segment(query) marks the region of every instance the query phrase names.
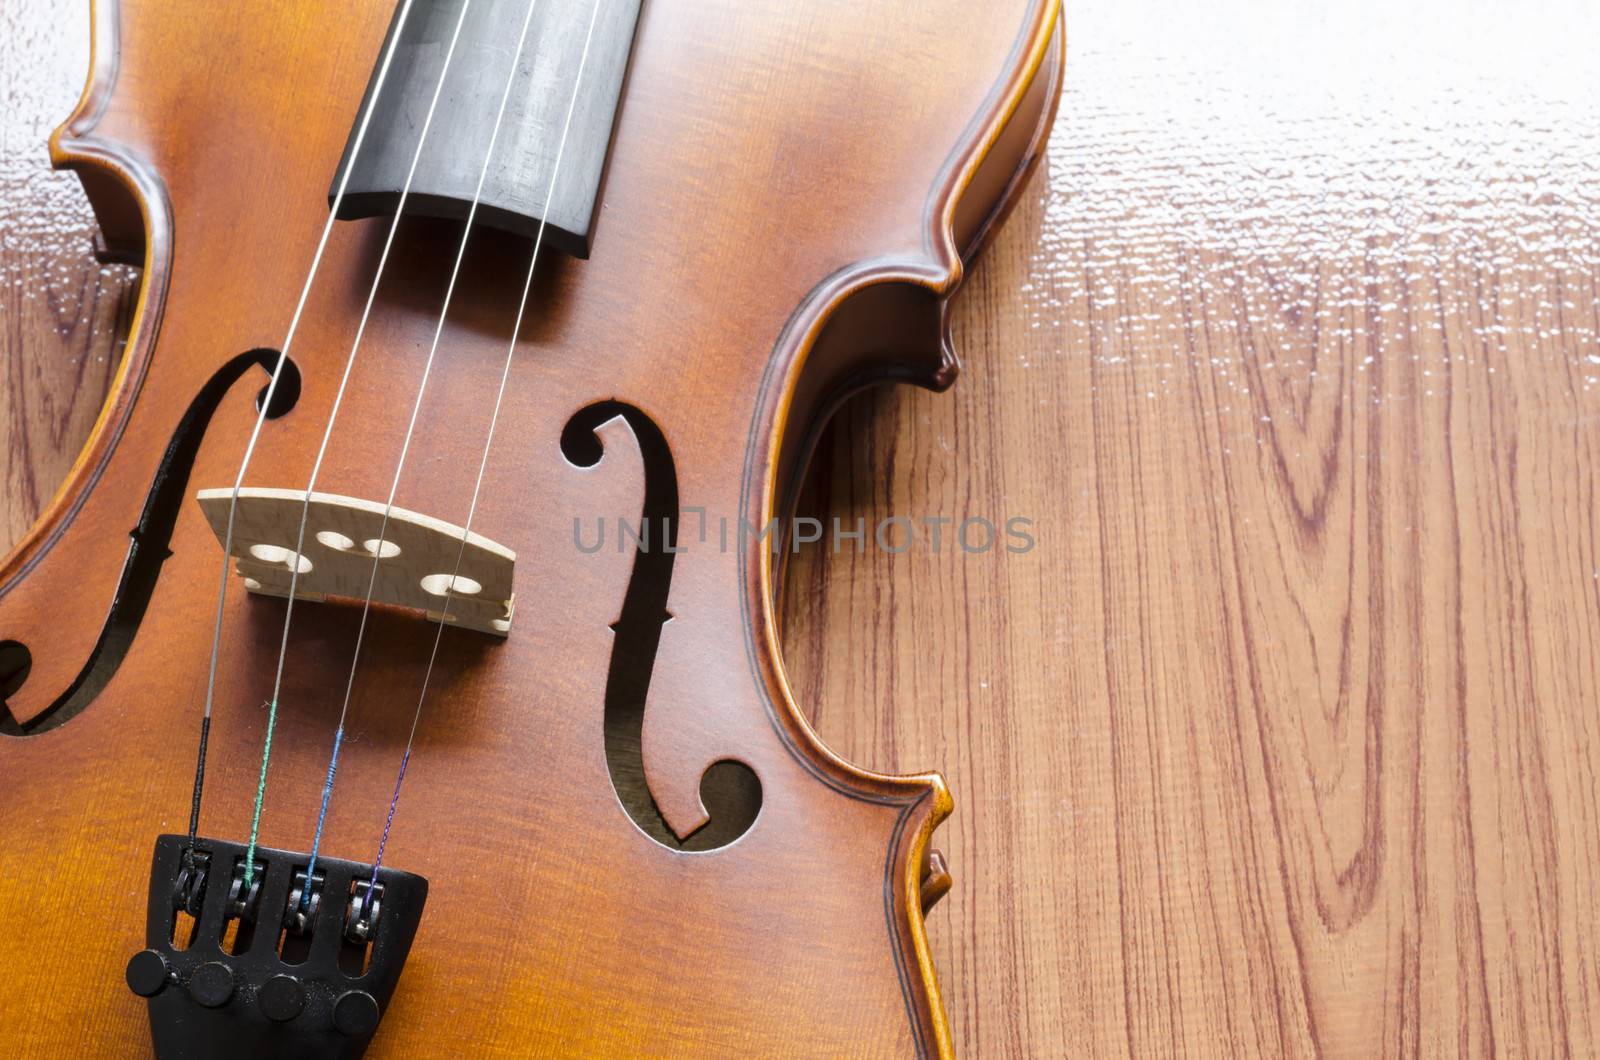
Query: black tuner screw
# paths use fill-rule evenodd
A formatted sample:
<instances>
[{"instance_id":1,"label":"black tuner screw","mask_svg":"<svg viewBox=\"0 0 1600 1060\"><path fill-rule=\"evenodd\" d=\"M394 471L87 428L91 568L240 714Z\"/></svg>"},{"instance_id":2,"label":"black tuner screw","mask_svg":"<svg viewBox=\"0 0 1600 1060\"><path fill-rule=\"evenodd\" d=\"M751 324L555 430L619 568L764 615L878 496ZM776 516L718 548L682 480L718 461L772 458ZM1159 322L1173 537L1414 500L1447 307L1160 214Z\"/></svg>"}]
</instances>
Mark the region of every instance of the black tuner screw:
<instances>
[{"instance_id":1,"label":"black tuner screw","mask_svg":"<svg viewBox=\"0 0 1600 1060\"><path fill-rule=\"evenodd\" d=\"M251 922L255 919L257 905L264 873L258 873L248 887L244 881L244 864L235 865L234 875L230 883L227 911L229 917Z\"/></svg>"},{"instance_id":2,"label":"black tuner screw","mask_svg":"<svg viewBox=\"0 0 1600 1060\"><path fill-rule=\"evenodd\" d=\"M360 990L350 990L341 995L335 1003L333 1016L335 1027L343 1034L354 1037L367 1035L374 1032L380 1020L380 1010L376 1000L370 994Z\"/></svg>"},{"instance_id":3,"label":"black tuner screw","mask_svg":"<svg viewBox=\"0 0 1600 1060\"><path fill-rule=\"evenodd\" d=\"M324 876L321 872L308 882L303 870L295 872L283 919L283 927L293 935L302 936L307 934L316 918L320 905Z\"/></svg>"},{"instance_id":4,"label":"black tuner screw","mask_svg":"<svg viewBox=\"0 0 1600 1060\"><path fill-rule=\"evenodd\" d=\"M349 942L359 945L364 945L372 940L378 918L380 914L384 889L382 883L372 888L366 880L356 884L346 908L344 934Z\"/></svg>"},{"instance_id":5,"label":"black tuner screw","mask_svg":"<svg viewBox=\"0 0 1600 1060\"><path fill-rule=\"evenodd\" d=\"M210 859L208 854L187 850L174 884L172 903L174 909L182 909L192 917L200 917Z\"/></svg>"},{"instance_id":6,"label":"black tuner screw","mask_svg":"<svg viewBox=\"0 0 1600 1060\"><path fill-rule=\"evenodd\" d=\"M232 970L220 961L211 961L200 965L192 974L188 987L191 997L201 1005L212 1008L219 1007L227 1002L232 995L235 986Z\"/></svg>"},{"instance_id":7,"label":"black tuner screw","mask_svg":"<svg viewBox=\"0 0 1600 1060\"><path fill-rule=\"evenodd\" d=\"M127 965L125 975L129 987L136 995L147 998L153 997L162 991L169 981L169 969L166 961L156 950L146 949L133 955Z\"/></svg>"},{"instance_id":8,"label":"black tuner screw","mask_svg":"<svg viewBox=\"0 0 1600 1060\"><path fill-rule=\"evenodd\" d=\"M285 1022L294 1019L303 1009L305 1002L304 988L296 978L290 975L278 974L267 979L258 992L258 1003L263 1013L269 1018L278 1022Z\"/></svg>"}]
</instances>

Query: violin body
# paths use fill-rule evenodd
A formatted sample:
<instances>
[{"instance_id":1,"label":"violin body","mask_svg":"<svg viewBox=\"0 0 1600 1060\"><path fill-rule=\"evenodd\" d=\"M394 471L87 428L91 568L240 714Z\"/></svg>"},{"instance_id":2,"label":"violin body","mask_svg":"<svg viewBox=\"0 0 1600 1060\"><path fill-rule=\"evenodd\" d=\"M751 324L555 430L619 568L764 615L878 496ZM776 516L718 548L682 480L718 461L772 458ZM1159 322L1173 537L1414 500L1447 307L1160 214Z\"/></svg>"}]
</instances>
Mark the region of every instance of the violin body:
<instances>
[{"instance_id":1,"label":"violin body","mask_svg":"<svg viewBox=\"0 0 1600 1060\"><path fill-rule=\"evenodd\" d=\"M1060 83L1061 41L1055 0L815 0L806 4L646 0L639 19L589 258L540 261L472 528L516 552L515 622L504 639L446 630L385 861L431 882L427 907L373 1055L926 1055L952 1051L922 917L941 884L930 840L953 804L938 775L885 776L843 762L818 742L784 681L771 600L782 561L765 538L719 540L719 519L761 527L783 512L825 415L851 391L886 380L945 387L956 375L944 315L965 268L1039 156ZM44 517L0 567L0 640L26 646L28 666L7 676L0 739L0 1018L9 1055L147 1056L145 1005L123 986L123 966L140 946L154 837L185 828L222 551L193 494L233 483L273 358L293 307L328 211L328 188L394 11L386 4L231 4L96 0L93 68L82 102L51 143L55 162L80 172L112 254L143 263L143 286L113 394L75 469ZM528 251L527 240L486 229L467 253L394 503L459 524L465 519ZM404 220L327 451L318 489L381 501L389 489L462 226L434 218ZM371 859L405 745L433 630L415 614L379 609L369 619L323 848L340 858ZM381 221L335 224L292 351L295 380L263 427L247 484L302 489L314 462L382 243ZM313 828L359 608L296 604L260 833L269 847L303 848ZM249 832L284 602L236 590L227 596L201 830L236 840ZM680 549L648 563L614 536L590 551L597 524L647 513L658 476L667 475ZM713 778L730 761L754 775L752 817L728 825ZM618 676L618 643L633 637L648 671L646 692ZM661 827L630 812L626 758ZM608 703L635 735L607 745Z\"/></svg>"}]
</instances>

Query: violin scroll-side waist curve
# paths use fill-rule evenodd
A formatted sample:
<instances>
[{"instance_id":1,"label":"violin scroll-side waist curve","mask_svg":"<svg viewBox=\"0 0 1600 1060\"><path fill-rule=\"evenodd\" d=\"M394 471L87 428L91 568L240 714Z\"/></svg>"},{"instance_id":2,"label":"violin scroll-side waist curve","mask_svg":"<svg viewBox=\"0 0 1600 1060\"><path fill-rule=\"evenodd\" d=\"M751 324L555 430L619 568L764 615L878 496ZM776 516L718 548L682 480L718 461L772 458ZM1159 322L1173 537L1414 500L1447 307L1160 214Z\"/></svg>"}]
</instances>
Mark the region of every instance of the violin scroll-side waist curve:
<instances>
[{"instance_id":1,"label":"violin scroll-side waist curve","mask_svg":"<svg viewBox=\"0 0 1600 1060\"><path fill-rule=\"evenodd\" d=\"M785 507L822 420L853 389L891 379L944 387L955 377L944 314L964 268L1038 159L1060 86L1061 38L1056 1L772 4L644 1L613 134L589 260L540 260L473 528L517 553L516 625L500 644L447 630L385 863L428 878L428 904L373 1055L515 1055L525 1052L943 1055L952 1049L921 919L932 832L951 804L938 776L891 777L860 770L830 753L808 728L783 678L771 604L777 565L766 541L686 539L689 509L760 527ZM28 668L7 675L0 735L0 954L10 985L0 1016L24 1056L73 1048L104 1056L144 1055L150 1038L143 1006L120 985L127 956L143 946L146 879L157 834L183 831L220 551L193 494L233 482L271 358L239 358L280 344L328 211L328 188L394 11L386 4L201 5L99 0L90 86L53 143L55 161L82 173L112 254L142 259L145 279L117 384L80 460L41 522L0 567L0 640L26 646ZM472 235L394 503L452 524L465 523L503 347L512 331L527 240L488 231ZM462 226L406 217L325 455L319 490L381 501L390 488ZM335 224L292 351L295 386L264 423L248 485L297 489L311 472L383 244L383 220ZM340 859L371 859L424 668L428 626L387 609L372 614L323 849ZM356 624L354 607L297 604L260 833L273 849L308 846ZM236 592L228 596L201 831L237 841L249 832L283 603ZM675 516L681 550L664 559L574 548L574 523L643 515Z\"/></svg>"}]
</instances>

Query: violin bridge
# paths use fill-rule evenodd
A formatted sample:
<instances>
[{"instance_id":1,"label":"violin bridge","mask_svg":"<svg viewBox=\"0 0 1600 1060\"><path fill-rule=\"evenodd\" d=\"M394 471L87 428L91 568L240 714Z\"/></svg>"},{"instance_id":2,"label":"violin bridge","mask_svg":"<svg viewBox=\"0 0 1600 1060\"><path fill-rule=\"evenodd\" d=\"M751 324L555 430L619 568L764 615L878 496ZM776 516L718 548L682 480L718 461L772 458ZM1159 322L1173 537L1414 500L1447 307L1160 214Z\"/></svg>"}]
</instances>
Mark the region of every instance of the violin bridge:
<instances>
[{"instance_id":1,"label":"violin bridge","mask_svg":"<svg viewBox=\"0 0 1600 1060\"><path fill-rule=\"evenodd\" d=\"M495 542L443 521L396 507L390 509L385 523L384 504L329 494L302 491L266 488L240 488L236 501L231 554L249 592L287 598L296 568L295 600L366 599L371 585L371 602L427 612L428 618L501 637L509 633L513 612L514 552ZM197 501L220 542L226 539L233 490L225 488L199 491ZM305 507L305 536L299 552L295 551Z\"/></svg>"}]
</instances>

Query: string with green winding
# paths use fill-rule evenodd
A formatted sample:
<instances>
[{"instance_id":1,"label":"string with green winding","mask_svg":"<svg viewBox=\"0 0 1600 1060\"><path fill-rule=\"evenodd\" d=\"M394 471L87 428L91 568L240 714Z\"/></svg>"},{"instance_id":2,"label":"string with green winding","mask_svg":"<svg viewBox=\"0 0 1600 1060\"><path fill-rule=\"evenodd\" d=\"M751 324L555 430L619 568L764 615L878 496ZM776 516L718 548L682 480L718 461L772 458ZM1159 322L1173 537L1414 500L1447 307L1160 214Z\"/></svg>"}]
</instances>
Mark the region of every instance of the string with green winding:
<instances>
[{"instance_id":1,"label":"string with green winding","mask_svg":"<svg viewBox=\"0 0 1600 1060\"><path fill-rule=\"evenodd\" d=\"M246 894L253 881L254 855L256 848L260 821L262 813L278 703L275 697L270 703L260 773L251 823L245 865L244 882Z\"/></svg>"}]
</instances>

